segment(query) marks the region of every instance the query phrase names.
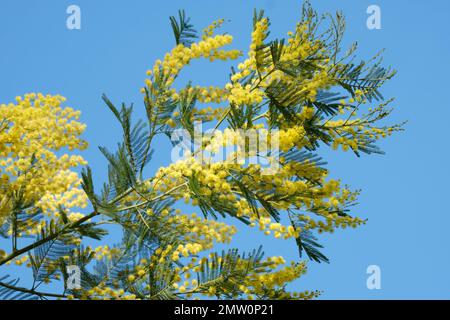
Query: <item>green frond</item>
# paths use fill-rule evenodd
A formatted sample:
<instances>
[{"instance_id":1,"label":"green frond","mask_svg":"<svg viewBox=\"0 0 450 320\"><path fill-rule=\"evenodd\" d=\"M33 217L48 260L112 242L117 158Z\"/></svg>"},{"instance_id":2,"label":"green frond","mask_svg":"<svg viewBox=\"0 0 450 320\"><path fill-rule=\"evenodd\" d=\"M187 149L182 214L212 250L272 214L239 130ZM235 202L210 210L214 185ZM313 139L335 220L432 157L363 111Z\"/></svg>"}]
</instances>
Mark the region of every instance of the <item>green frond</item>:
<instances>
[{"instance_id":1,"label":"green frond","mask_svg":"<svg viewBox=\"0 0 450 320\"><path fill-rule=\"evenodd\" d=\"M198 284L198 292L202 293L206 293L210 287L215 287L217 299L223 296L230 298L236 295L243 294L238 287L244 283L248 276L253 273L264 272L267 266L262 260L264 254L261 247L258 248L249 253L240 254L238 249L231 249L227 251L222 251L221 255L214 253L200 265L200 270L197 274Z\"/></svg>"},{"instance_id":2,"label":"green frond","mask_svg":"<svg viewBox=\"0 0 450 320\"><path fill-rule=\"evenodd\" d=\"M150 147L151 138L144 122L140 119L133 127L132 120L133 105L127 107L123 103L120 112L104 94L102 98L121 124L123 133L123 145L127 155L128 161L132 170L134 171L135 179L141 178L144 167L148 164L151 159L152 151Z\"/></svg>"},{"instance_id":3,"label":"green frond","mask_svg":"<svg viewBox=\"0 0 450 320\"><path fill-rule=\"evenodd\" d=\"M368 62L362 61L358 64L351 63L344 64L337 66L335 74L335 79L338 84L354 97L356 90L362 91L364 97L370 102L373 100L379 101L380 100L385 100L379 89L385 82L393 77L396 73L396 71L389 68L381 67L382 60L380 59L375 60L376 57Z\"/></svg>"},{"instance_id":4,"label":"green frond","mask_svg":"<svg viewBox=\"0 0 450 320\"><path fill-rule=\"evenodd\" d=\"M319 263L324 262L329 263L329 259L319 250L323 248L323 246L317 242L317 237L315 237L311 231L302 231L299 237L296 238L296 242L298 246L299 250L300 258L305 252L309 259Z\"/></svg>"},{"instance_id":5,"label":"green frond","mask_svg":"<svg viewBox=\"0 0 450 320\"><path fill-rule=\"evenodd\" d=\"M184 10L179 10L178 15L178 19L173 16L170 17L170 21L173 32L175 39L177 45L181 44L185 46L189 46L193 43L193 39L197 39L197 33L193 26L190 22L190 18L187 18Z\"/></svg>"},{"instance_id":6,"label":"green frond","mask_svg":"<svg viewBox=\"0 0 450 320\"><path fill-rule=\"evenodd\" d=\"M339 109L342 105L340 101L347 98L347 96L338 93L325 91L319 91L316 97L315 101L309 101L308 103L310 107L315 107L318 112L327 116L333 116L338 113Z\"/></svg>"},{"instance_id":7,"label":"green frond","mask_svg":"<svg viewBox=\"0 0 450 320\"><path fill-rule=\"evenodd\" d=\"M29 202L30 201L25 201L24 196L23 190L19 190L12 193L11 195L12 205L13 203L12 209L10 213L0 226L0 236L6 238L11 237L10 232L16 240L21 234L23 238L26 232L36 227L37 227L43 216L42 210L34 206L34 204Z\"/></svg>"},{"instance_id":8,"label":"green frond","mask_svg":"<svg viewBox=\"0 0 450 320\"><path fill-rule=\"evenodd\" d=\"M256 215L259 216L258 209L258 203L262 205L262 206L273 219L278 222L280 221L280 213L263 197L268 195L266 194L264 195L259 194L251 189L255 189L250 187L241 182L240 176L238 176L233 179L233 181L238 187L242 193L242 195L246 200Z\"/></svg>"},{"instance_id":9,"label":"green frond","mask_svg":"<svg viewBox=\"0 0 450 320\"><path fill-rule=\"evenodd\" d=\"M249 224L249 220L243 217L239 217L237 213L237 209L231 204L227 201L221 200L218 194L212 193L214 194L206 195L201 192L201 186L198 180L195 176L191 176L188 183L189 189L191 193L192 198L198 200L198 205L202 212L205 217L211 216L217 219L217 213L224 217L228 215L236 218L246 224Z\"/></svg>"},{"instance_id":10,"label":"green frond","mask_svg":"<svg viewBox=\"0 0 450 320\"><path fill-rule=\"evenodd\" d=\"M57 279L59 259L70 254L75 246L69 243L63 238L56 238L47 242L46 242L35 248L33 254L29 253L29 258L32 268L34 280L39 283L52 279ZM51 220L49 225L41 231L41 235L37 237L36 242L47 237L51 234L57 232L57 229L54 225L53 219Z\"/></svg>"}]
</instances>

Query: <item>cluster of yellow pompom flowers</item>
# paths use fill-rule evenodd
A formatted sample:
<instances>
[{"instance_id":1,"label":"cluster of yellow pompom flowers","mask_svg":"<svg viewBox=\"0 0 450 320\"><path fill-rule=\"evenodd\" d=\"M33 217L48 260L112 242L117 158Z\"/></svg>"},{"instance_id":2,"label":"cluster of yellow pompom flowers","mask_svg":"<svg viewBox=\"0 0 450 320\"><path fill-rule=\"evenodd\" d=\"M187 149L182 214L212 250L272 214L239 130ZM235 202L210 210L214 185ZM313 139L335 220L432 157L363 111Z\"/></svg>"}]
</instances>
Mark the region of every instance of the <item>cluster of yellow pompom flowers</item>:
<instances>
[{"instance_id":1,"label":"cluster of yellow pompom flowers","mask_svg":"<svg viewBox=\"0 0 450 320\"><path fill-rule=\"evenodd\" d=\"M198 43L194 43L189 47L180 44L174 48L171 52L166 54L163 60L157 60L152 70L147 70L147 75L152 77L154 79L161 77L165 79L166 85L171 85L183 67L189 64L191 60L201 58L201 57L208 58L211 62L217 59L224 60L235 59L241 55L241 52L237 50L218 50L221 48L231 43L234 38L230 35L217 35L212 37L208 37ZM152 79L151 78L146 80L146 89L151 92L155 90ZM141 92L145 92L144 88Z\"/></svg>"},{"instance_id":2,"label":"cluster of yellow pompom flowers","mask_svg":"<svg viewBox=\"0 0 450 320\"><path fill-rule=\"evenodd\" d=\"M9 213L15 196L20 192L25 202L34 203L47 215L53 217L58 214L58 208L62 207L67 209L85 207L87 203L87 199L80 187L80 177L72 169L87 163L80 155L58 154L63 151L84 150L88 144L80 138L86 126L78 121L80 112L68 107L61 106L66 101L64 97L39 94L28 94L23 97L16 97L16 103L4 104L0 105L0 187L2 191L0 197L0 219Z\"/></svg>"}]
</instances>

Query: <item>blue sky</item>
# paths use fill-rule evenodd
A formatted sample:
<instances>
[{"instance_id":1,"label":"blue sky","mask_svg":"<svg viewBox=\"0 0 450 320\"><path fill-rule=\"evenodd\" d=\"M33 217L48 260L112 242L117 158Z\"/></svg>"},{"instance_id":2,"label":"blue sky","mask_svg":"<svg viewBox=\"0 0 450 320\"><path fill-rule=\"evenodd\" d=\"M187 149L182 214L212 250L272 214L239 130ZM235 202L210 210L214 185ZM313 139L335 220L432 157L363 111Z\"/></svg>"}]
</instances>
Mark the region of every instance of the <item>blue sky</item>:
<instances>
[{"instance_id":1,"label":"blue sky","mask_svg":"<svg viewBox=\"0 0 450 320\"><path fill-rule=\"evenodd\" d=\"M393 122L408 120L406 131L380 143L387 155L355 157L349 153L325 153L332 176L341 178L353 187L363 189L356 212L369 220L367 225L355 230L348 230L321 237L331 264L309 264L309 273L295 284L295 288L324 290L323 298L342 299L450 298L450 255L449 210L446 203L450 175L447 126L450 113L446 93L450 71L450 48L448 18L450 14L450 2L442 0L417 1L345 0L338 1L312 0L314 7L322 12L342 9L347 19L346 44L358 40L360 58L368 58L385 47L385 63L398 70L398 75L386 85L383 92L386 97L396 97L395 110L391 118ZM82 119L88 126L85 136L92 147L83 154L93 168L99 182L105 178L106 165L96 146L103 145L114 147L120 136L119 127L100 99L103 92L116 102L133 102L142 111L140 88L148 68L174 45L168 18L183 7L199 30L220 17L227 20L224 29L235 36L234 46L241 49L248 48L253 8L263 8L271 19L273 36L280 37L293 28L300 14L301 1L282 0L246 1L231 0L223 1L170 1L42 0L38 1L6 0L0 2L0 102L11 102L15 96L30 92L61 94L68 98L68 105L82 110ZM200 61L189 67L186 78L200 84L224 84L230 65L225 63L214 66ZM279 242L244 232L234 243L244 243L249 248L264 244L268 254L282 254L291 259L298 259L294 243ZM81 7L82 30L67 30L66 25L66 8L73 3ZM369 30L366 26L366 9L371 3L381 7L382 30ZM366 285L366 267L373 264L381 267L381 290L367 290ZM150 166L156 168L169 162L170 150L166 143L156 145L157 155Z\"/></svg>"}]
</instances>

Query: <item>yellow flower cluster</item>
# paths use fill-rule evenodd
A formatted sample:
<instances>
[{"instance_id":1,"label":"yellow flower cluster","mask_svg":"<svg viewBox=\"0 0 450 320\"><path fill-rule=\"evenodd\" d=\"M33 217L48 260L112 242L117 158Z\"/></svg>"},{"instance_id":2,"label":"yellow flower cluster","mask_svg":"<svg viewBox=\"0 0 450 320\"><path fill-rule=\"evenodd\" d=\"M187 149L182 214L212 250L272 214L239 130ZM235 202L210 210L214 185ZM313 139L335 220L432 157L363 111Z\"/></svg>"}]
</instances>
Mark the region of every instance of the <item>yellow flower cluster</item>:
<instances>
[{"instance_id":1,"label":"yellow flower cluster","mask_svg":"<svg viewBox=\"0 0 450 320\"><path fill-rule=\"evenodd\" d=\"M99 246L95 248L93 252L94 252L95 257L97 260L101 260L105 258L110 260L115 256L117 256L121 252L119 248L111 248L107 245L103 245L105 246Z\"/></svg>"},{"instance_id":2,"label":"yellow flower cluster","mask_svg":"<svg viewBox=\"0 0 450 320\"><path fill-rule=\"evenodd\" d=\"M203 87L197 86L198 92L199 93L198 98L199 102L208 103L221 103L221 102L226 100L227 98L227 90L219 87L215 87L211 86L207 87Z\"/></svg>"},{"instance_id":3,"label":"yellow flower cluster","mask_svg":"<svg viewBox=\"0 0 450 320\"><path fill-rule=\"evenodd\" d=\"M324 220L316 220L311 217L306 215L301 218L306 222L304 229L309 230L317 229L319 233L326 232L333 232L336 228L340 228L344 229L349 226L355 228L360 225L365 223L365 221L357 217L345 216L340 216L337 214L326 214Z\"/></svg>"},{"instance_id":4,"label":"yellow flower cluster","mask_svg":"<svg viewBox=\"0 0 450 320\"><path fill-rule=\"evenodd\" d=\"M215 30L221 27L224 22L224 19L220 19L218 20L213 22L213 23L203 30L203 32L202 39L205 40L210 37L212 37Z\"/></svg>"},{"instance_id":5,"label":"yellow flower cluster","mask_svg":"<svg viewBox=\"0 0 450 320\"><path fill-rule=\"evenodd\" d=\"M157 60L152 70L147 71L147 75L152 76L152 78L146 80L147 90L151 92L154 90L153 83L155 79L161 77L165 79L165 84L170 87L182 68L190 63L192 59L197 59L202 57L207 58L212 62L217 59L224 60L235 59L241 55L240 51L236 50L220 50L218 49L231 43L234 38L230 35L215 35L217 36L207 37L198 43L194 43L189 47L180 44L174 48L171 52L166 54L163 61Z\"/></svg>"},{"instance_id":6,"label":"yellow flower cluster","mask_svg":"<svg viewBox=\"0 0 450 320\"><path fill-rule=\"evenodd\" d=\"M276 71L268 77L268 82L276 80L281 80L286 83L295 83L299 89L298 93L303 93L307 99L314 101L318 91L329 88L334 83L334 79L330 76L328 64L331 60L322 52L324 44L321 40L315 40L311 39L311 31L308 27L309 21L305 21L296 25L295 32L289 32L288 44L284 49L280 58L280 64L297 65L309 57L314 56L314 62L319 70L312 73L302 74L296 77L292 77L279 70Z\"/></svg>"},{"instance_id":7,"label":"yellow flower cluster","mask_svg":"<svg viewBox=\"0 0 450 320\"><path fill-rule=\"evenodd\" d=\"M164 192L172 188L185 183L185 179L194 176L198 179L201 187L201 193L204 195L210 195L214 193L218 194L218 195L230 192L231 188L230 184L225 179L228 175L226 167L223 163L216 163L209 166L205 167L193 156L186 159L178 161L169 165L168 167L161 167L156 174L154 179L156 182L154 188L159 191ZM191 199L189 193L179 193L173 196L179 199L183 197L187 200Z\"/></svg>"},{"instance_id":8,"label":"yellow flower cluster","mask_svg":"<svg viewBox=\"0 0 450 320\"><path fill-rule=\"evenodd\" d=\"M256 292L261 292L266 289L272 289L276 287L280 287L300 277L306 270L305 264L295 264L293 263L289 266L285 266L279 270L269 273L255 275L252 280L252 276L249 281ZM275 267L277 264L275 262Z\"/></svg>"},{"instance_id":9,"label":"yellow flower cluster","mask_svg":"<svg viewBox=\"0 0 450 320\"><path fill-rule=\"evenodd\" d=\"M225 88L229 91L228 96L228 100L230 104L241 105L259 104L263 101L264 95L263 91L258 88L255 84L256 80L251 83L244 86L237 81L248 76L257 69L257 51L267 37L268 25L268 18L263 18L255 24L249 51L248 55L249 57L243 62L238 65L239 72L232 75L231 78L232 83L228 83Z\"/></svg>"},{"instance_id":10,"label":"yellow flower cluster","mask_svg":"<svg viewBox=\"0 0 450 320\"><path fill-rule=\"evenodd\" d=\"M384 107L390 102L385 102L374 108L369 108L369 113L359 116L357 112L357 108L350 105L356 100L362 100L364 92L360 90L357 90L356 96L348 101L341 101L341 105L339 110L340 114L344 114L348 112L345 119L328 120L323 127L328 130L329 135L333 138L331 146L335 151L341 146L343 151L354 150L352 151L357 152L361 149L368 147L375 141L389 136L398 131L402 130L401 125L397 125L381 127L376 126L376 122L383 119L389 115L392 110L388 110Z\"/></svg>"},{"instance_id":11,"label":"yellow flower cluster","mask_svg":"<svg viewBox=\"0 0 450 320\"><path fill-rule=\"evenodd\" d=\"M274 222L270 217L266 216L262 216L258 217L253 214L250 218L251 224L249 225L253 227L257 225L262 232L263 230L266 235L270 235L273 232L274 237L278 239L279 238L287 239L292 238L297 238L299 235L301 230L297 230L291 225L285 226L278 222Z\"/></svg>"},{"instance_id":12,"label":"yellow flower cluster","mask_svg":"<svg viewBox=\"0 0 450 320\"><path fill-rule=\"evenodd\" d=\"M263 92L259 90L254 90L250 84L243 87L240 83L237 82L232 84L227 84L226 88L230 90L230 93L228 97L228 100L231 104L240 105L260 104L263 100Z\"/></svg>"},{"instance_id":13,"label":"yellow flower cluster","mask_svg":"<svg viewBox=\"0 0 450 320\"><path fill-rule=\"evenodd\" d=\"M176 230L185 235L185 240L200 245L201 250L211 249L215 241L219 243L229 243L232 237L237 231L234 226L230 226L224 223L213 220L204 219L193 213L191 216L178 214L168 219L168 223L173 223ZM185 253L192 251L190 248L185 246L182 251L183 256L187 256Z\"/></svg>"},{"instance_id":14,"label":"yellow flower cluster","mask_svg":"<svg viewBox=\"0 0 450 320\"><path fill-rule=\"evenodd\" d=\"M304 216L306 220L304 229L316 229L320 232L331 232L336 228L354 227L365 222L361 219L329 213L339 209L347 204L355 201L357 193L341 187L340 182L336 180L327 180L327 171L318 167L306 160L302 162L290 162L283 165L278 171L276 175L262 175L260 166L256 165L248 167L248 174L243 177L241 181L247 185L255 185L255 181L261 185L262 190L272 190L271 194L281 195L281 199L271 203L273 207L283 211L292 207L302 208L308 211L313 210L320 219L316 220L307 215ZM299 236L302 229L296 229L292 226L285 226L272 220L267 211L261 206L256 213L244 198L237 197L239 188L228 180L230 175L228 170L239 167L239 164L216 163L202 166L193 157L173 164L166 168L161 168L156 177L158 184L156 188L163 192L184 184L186 178L195 176L200 183L200 194L207 196L216 195L218 201L231 202L235 208L238 216L250 218L251 226L256 226L267 235L272 234L276 238L286 239ZM186 185L174 198L183 198L188 202L192 199ZM312 187L308 181L320 182L320 186ZM194 197L192 204L197 206L197 201ZM266 200L271 201L268 195Z\"/></svg>"},{"instance_id":15,"label":"yellow flower cluster","mask_svg":"<svg viewBox=\"0 0 450 320\"><path fill-rule=\"evenodd\" d=\"M329 61L327 57L320 54L319 49L324 46L319 40L314 41L309 38L307 22L302 23L298 25L295 33L290 32L287 46L282 48L280 55L279 64L292 65L300 63L309 56L315 56L314 60L321 71L317 71L310 74L304 73L295 76L289 75L275 67L272 63L264 60L266 56L270 56L270 48L263 46L264 42L267 37L268 25L268 18L263 18L255 24L249 52L249 58L238 65L239 72L232 75L231 79L232 83L227 84L226 88L230 91L228 99L230 103L241 104L260 103L264 97L264 93L261 89L266 88L276 81L281 81L287 86L295 85L298 89L296 94L301 94L307 99L314 101L319 90L329 88L334 82L329 74L327 65ZM238 81L252 74L257 69L259 73L259 79L255 76L250 83L243 88Z\"/></svg>"},{"instance_id":16,"label":"yellow flower cluster","mask_svg":"<svg viewBox=\"0 0 450 320\"><path fill-rule=\"evenodd\" d=\"M231 80L233 83L249 75L257 69L257 50L264 44L264 40L267 38L268 32L268 24L269 22L267 18L263 18L255 24L254 29L252 33L250 47L248 55L248 59L238 65L238 68L240 71L232 75Z\"/></svg>"},{"instance_id":17,"label":"yellow flower cluster","mask_svg":"<svg viewBox=\"0 0 450 320\"><path fill-rule=\"evenodd\" d=\"M290 128L281 130L279 132L279 143L280 143L279 147L281 151L286 152L290 150L295 147L300 149L307 145L306 132L303 126L296 125Z\"/></svg>"},{"instance_id":18,"label":"yellow flower cluster","mask_svg":"<svg viewBox=\"0 0 450 320\"><path fill-rule=\"evenodd\" d=\"M125 293L124 289L118 289L103 285L99 285L89 290L79 292L81 299L86 300L136 300L137 296L134 294L129 294ZM68 298L70 300L74 299L74 295L69 295Z\"/></svg>"},{"instance_id":19,"label":"yellow flower cluster","mask_svg":"<svg viewBox=\"0 0 450 320\"><path fill-rule=\"evenodd\" d=\"M258 21L257 21L254 27L254 30L251 35L252 41L250 47L249 53L249 57L252 61L256 61L257 57L256 56L256 52L259 47L263 45L268 35L269 20L265 17Z\"/></svg>"},{"instance_id":20,"label":"yellow flower cluster","mask_svg":"<svg viewBox=\"0 0 450 320\"><path fill-rule=\"evenodd\" d=\"M180 253L183 257L187 257L191 255L195 255L202 251L203 248L202 245L194 243L188 243L185 245L180 244L173 252L172 255L172 260L177 262L180 258Z\"/></svg>"},{"instance_id":21,"label":"yellow flower cluster","mask_svg":"<svg viewBox=\"0 0 450 320\"><path fill-rule=\"evenodd\" d=\"M66 149L70 151L77 149L82 150L87 147L87 143L79 137L87 126L77 121L81 113L69 107L62 107L65 97L46 95L32 93L16 99L16 103L4 104L0 105L0 185L2 192L0 199L0 215L4 217L11 209L12 193L22 191L25 200L37 204L48 216L56 216L60 206L68 209L76 207L83 207L87 205L86 197L80 186L80 177L71 169L87 163L81 156L65 154L58 156L57 152Z\"/></svg>"}]
</instances>

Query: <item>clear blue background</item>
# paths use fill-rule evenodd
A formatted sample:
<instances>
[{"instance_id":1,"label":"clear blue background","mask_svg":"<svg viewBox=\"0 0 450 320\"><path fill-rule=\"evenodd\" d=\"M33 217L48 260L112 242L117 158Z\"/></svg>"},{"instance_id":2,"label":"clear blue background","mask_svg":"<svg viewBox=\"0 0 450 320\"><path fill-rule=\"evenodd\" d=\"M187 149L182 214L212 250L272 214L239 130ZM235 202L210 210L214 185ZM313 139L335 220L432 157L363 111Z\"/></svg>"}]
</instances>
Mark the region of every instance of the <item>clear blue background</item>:
<instances>
[{"instance_id":1,"label":"clear blue background","mask_svg":"<svg viewBox=\"0 0 450 320\"><path fill-rule=\"evenodd\" d=\"M355 188L363 188L363 193L355 213L369 219L368 224L356 230L347 230L322 238L332 264L310 264L309 273L293 286L298 289L324 289L323 298L333 299L450 298L450 270L448 188L449 179L448 122L450 115L448 104L449 64L450 51L449 30L450 2L433 0L425 1L388 0L312 1L314 7L322 12L342 9L347 17L346 43L358 40L361 58L368 58L385 47L385 62L395 67L400 73L383 89L386 97L397 97L392 121L408 120L406 131L380 143L386 156L364 156L359 159L348 153L325 153L333 177L340 177ZM199 30L218 18L228 19L223 28L235 36L235 48L248 49L253 7L265 9L271 19L273 36L280 37L293 28L300 14L301 1L280 0L248 1L229 0L225 1L170 1L42 0L38 1L4 0L0 2L0 102L12 102L15 96L30 92L61 94L68 98L68 104L83 111L82 119L88 126L85 136L92 147L83 154L95 170L95 176L100 183L105 177L106 165L96 146L101 145L114 147L120 136L117 124L100 99L102 92L107 93L113 101L133 103L142 110L140 88L145 77L145 71L174 44L168 20L180 8L185 8ZM190 79L199 84L222 84L226 81L230 65L226 63L215 65L196 61L183 75L183 79ZM286 243L244 232L234 243L245 243L245 248L255 247L263 243L268 254L282 254L291 259L298 259L294 242ZM82 30L66 29L66 7L71 4L80 5L82 13ZM366 289L366 267L372 264L380 265L382 273L382 290ZM382 30L366 29L366 9L371 4L380 5L382 14ZM169 162L169 147L161 142L151 166L155 169Z\"/></svg>"}]
</instances>

